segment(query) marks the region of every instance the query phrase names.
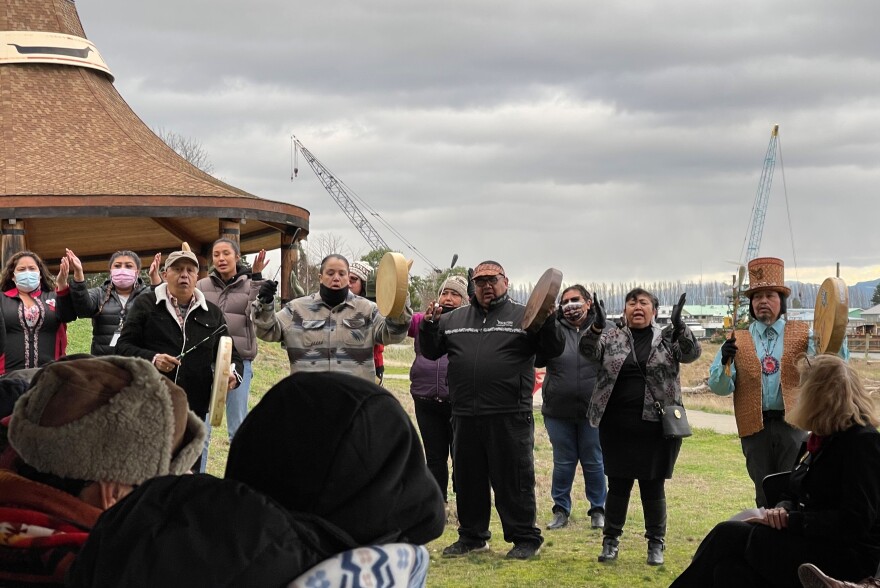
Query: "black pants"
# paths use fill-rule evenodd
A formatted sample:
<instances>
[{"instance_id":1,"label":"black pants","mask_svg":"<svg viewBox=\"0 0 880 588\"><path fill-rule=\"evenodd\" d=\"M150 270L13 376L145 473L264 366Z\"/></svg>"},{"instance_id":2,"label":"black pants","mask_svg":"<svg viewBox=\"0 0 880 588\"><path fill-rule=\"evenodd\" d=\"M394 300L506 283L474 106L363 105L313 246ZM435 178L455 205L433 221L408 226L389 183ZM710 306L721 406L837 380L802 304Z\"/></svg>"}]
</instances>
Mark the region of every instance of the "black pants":
<instances>
[{"instance_id":1,"label":"black pants","mask_svg":"<svg viewBox=\"0 0 880 588\"><path fill-rule=\"evenodd\" d=\"M427 467L439 486L445 502L448 499L447 492L449 476L448 460L451 453L453 436L451 420L451 406L449 402L440 402L433 400L414 397L415 414L424 447ZM453 472L453 489L455 492L455 478Z\"/></svg>"},{"instance_id":2,"label":"black pants","mask_svg":"<svg viewBox=\"0 0 880 588\"><path fill-rule=\"evenodd\" d=\"M797 577L797 567L803 563L812 563L834 578L846 580L858 580L870 574L864 563L859 561L849 549L835 548L835 537L823 541L794 534L786 530L776 530L767 526L742 522L725 521L715 526L704 539L698 548L689 567L674 581L670 588L740 588L751 586L781 588L802 586Z\"/></svg>"},{"instance_id":3,"label":"black pants","mask_svg":"<svg viewBox=\"0 0 880 588\"><path fill-rule=\"evenodd\" d=\"M776 506L767 504L767 499L763 491L762 484L764 477L773 473L789 471L793 469L801 446L807 437L807 433L790 425L783 420L782 411L778 412L764 418L764 429L752 435L741 438L742 451L746 459L747 471L755 486L757 506L770 507Z\"/></svg>"},{"instance_id":4,"label":"black pants","mask_svg":"<svg viewBox=\"0 0 880 588\"><path fill-rule=\"evenodd\" d=\"M665 499L665 479L661 478L649 480L639 480L640 495L642 499L649 500L658 500ZM608 493L629 500L635 480L628 478L615 478L613 477L608 479Z\"/></svg>"},{"instance_id":5,"label":"black pants","mask_svg":"<svg viewBox=\"0 0 880 588\"><path fill-rule=\"evenodd\" d=\"M534 469L534 421L531 411L474 417L453 416L453 463L457 493L456 498L460 540L469 543L477 543L488 540L492 489L495 494L495 504L501 520L505 540L515 544L530 543L539 545L544 541L536 524L535 474Z\"/></svg>"}]
</instances>

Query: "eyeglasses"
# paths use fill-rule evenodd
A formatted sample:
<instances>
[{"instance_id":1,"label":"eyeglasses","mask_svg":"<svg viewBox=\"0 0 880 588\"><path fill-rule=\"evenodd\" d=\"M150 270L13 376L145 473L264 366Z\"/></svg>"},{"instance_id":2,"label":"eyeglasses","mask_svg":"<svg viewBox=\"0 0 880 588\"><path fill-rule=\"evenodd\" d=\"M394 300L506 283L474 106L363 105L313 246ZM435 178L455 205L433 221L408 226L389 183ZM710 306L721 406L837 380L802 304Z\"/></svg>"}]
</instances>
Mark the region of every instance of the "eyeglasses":
<instances>
[{"instance_id":1,"label":"eyeglasses","mask_svg":"<svg viewBox=\"0 0 880 588\"><path fill-rule=\"evenodd\" d=\"M487 285L491 285L493 286L497 284L501 276L497 274L496 276L475 278L474 282L477 287L484 287Z\"/></svg>"}]
</instances>

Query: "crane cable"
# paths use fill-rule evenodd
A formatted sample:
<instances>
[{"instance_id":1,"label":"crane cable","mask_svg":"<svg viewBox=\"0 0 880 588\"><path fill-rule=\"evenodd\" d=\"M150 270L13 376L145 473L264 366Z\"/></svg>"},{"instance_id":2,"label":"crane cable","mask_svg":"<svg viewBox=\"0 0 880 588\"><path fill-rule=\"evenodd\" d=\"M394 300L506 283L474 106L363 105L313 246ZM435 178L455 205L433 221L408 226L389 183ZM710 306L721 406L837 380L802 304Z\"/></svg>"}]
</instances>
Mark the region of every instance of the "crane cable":
<instances>
[{"instance_id":1,"label":"crane cable","mask_svg":"<svg viewBox=\"0 0 880 588\"><path fill-rule=\"evenodd\" d=\"M436 272L440 271L438 267L433 263L413 244L409 241L376 211L349 186L327 167L322 161L321 164L347 192L353 200L355 200L380 223L384 226L410 249L417 256ZM293 174L291 180L298 175L298 147L294 139L291 141Z\"/></svg>"},{"instance_id":2,"label":"crane cable","mask_svg":"<svg viewBox=\"0 0 880 588\"><path fill-rule=\"evenodd\" d=\"M795 280L800 286L800 282L798 272L798 268L793 230L793 225L791 219L790 208L784 169L784 163L782 153L781 141L778 140L777 144L783 187L789 230L795 276ZM801 293L799 290L798 294L798 298L801 299Z\"/></svg>"}]
</instances>

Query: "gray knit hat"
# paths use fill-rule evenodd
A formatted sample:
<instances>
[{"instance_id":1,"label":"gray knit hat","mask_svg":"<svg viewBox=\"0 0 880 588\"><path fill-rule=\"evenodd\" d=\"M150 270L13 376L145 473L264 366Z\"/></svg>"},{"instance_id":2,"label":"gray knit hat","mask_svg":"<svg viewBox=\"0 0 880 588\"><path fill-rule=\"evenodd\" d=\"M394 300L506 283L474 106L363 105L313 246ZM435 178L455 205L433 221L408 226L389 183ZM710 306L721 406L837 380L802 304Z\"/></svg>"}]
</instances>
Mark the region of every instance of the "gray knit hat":
<instances>
[{"instance_id":1,"label":"gray knit hat","mask_svg":"<svg viewBox=\"0 0 880 588\"><path fill-rule=\"evenodd\" d=\"M463 298L463 304L468 304L467 281L463 276L453 275L446 279L441 286L438 292L438 297L446 289L450 289L458 293Z\"/></svg>"},{"instance_id":2,"label":"gray knit hat","mask_svg":"<svg viewBox=\"0 0 880 588\"><path fill-rule=\"evenodd\" d=\"M355 261L350 263L349 272L359 278L366 284L369 274L372 273L373 269L370 265L365 262L361 261Z\"/></svg>"},{"instance_id":3,"label":"gray knit hat","mask_svg":"<svg viewBox=\"0 0 880 588\"><path fill-rule=\"evenodd\" d=\"M8 437L10 445L27 464L41 472L78 480L115 482L136 485L156 476L185 473L195 463L202 451L206 435L205 425L188 407L184 390L159 373L151 363L139 358L107 357L55 362L42 369L33 379L31 387L16 403L9 425Z\"/></svg>"}]
</instances>

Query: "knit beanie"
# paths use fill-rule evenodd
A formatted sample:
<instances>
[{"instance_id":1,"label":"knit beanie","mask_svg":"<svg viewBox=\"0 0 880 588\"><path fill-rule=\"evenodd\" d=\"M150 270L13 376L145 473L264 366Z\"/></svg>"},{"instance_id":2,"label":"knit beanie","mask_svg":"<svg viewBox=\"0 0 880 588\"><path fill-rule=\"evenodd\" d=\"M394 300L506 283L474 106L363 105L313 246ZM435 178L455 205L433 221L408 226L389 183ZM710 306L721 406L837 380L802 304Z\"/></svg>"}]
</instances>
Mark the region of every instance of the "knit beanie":
<instances>
[{"instance_id":1,"label":"knit beanie","mask_svg":"<svg viewBox=\"0 0 880 588\"><path fill-rule=\"evenodd\" d=\"M156 476L184 473L191 468L202 452L206 435L204 424L189 408L184 390L159 373L151 363L139 358L107 356L100 358L59 361L46 366L35 375L30 388L16 403L11 417L8 434L9 443L24 462L41 472L78 480L114 482L136 485Z\"/></svg>"},{"instance_id":2,"label":"knit beanie","mask_svg":"<svg viewBox=\"0 0 880 588\"><path fill-rule=\"evenodd\" d=\"M444 531L445 509L439 487L427 468L419 437L410 419L396 398L383 388L352 375L328 372L300 372L284 379L272 388L246 418L236 433L229 452L225 477L240 481L269 496L291 511L317 515L345 531L360 545L398 541L422 544L433 540Z\"/></svg>"},{"instance_id":3,"label":"knit beanie","mask_svg":"<svg viewBox=\"0 0 880 588\"><path fill-rule=\"evenodd\" d=\"M441 286L438 292L438 298L445 289L450 289L458 293L462 297L463 305L468 305L467 281L464 277L456 275L448 277Z\"/></svg>"},{"instance_id":4,"label":"knit beanie","mask_svg":"<svg viewBox=\"0 0 880 588\"><path fill-rule=\"evenodd\" d=\"M350 263L349 272L362 280L366 284L369 274L374 270L371 266L366 263L362 261L355 261Z\"/></svg>"}]
</instances>

